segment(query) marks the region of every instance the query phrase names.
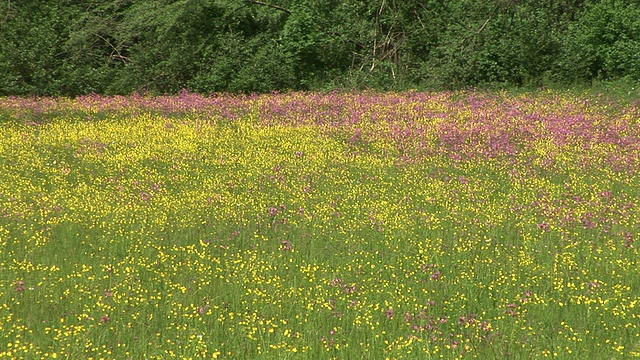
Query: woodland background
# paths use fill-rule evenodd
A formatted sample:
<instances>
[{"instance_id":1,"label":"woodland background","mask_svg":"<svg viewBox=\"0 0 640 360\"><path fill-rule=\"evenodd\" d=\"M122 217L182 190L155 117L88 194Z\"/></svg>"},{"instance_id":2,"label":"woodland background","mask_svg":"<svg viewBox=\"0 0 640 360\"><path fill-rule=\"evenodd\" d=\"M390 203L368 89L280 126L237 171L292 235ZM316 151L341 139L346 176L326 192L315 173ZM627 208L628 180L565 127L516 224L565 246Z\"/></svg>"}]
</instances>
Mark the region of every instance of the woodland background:
<instances>
[{"instance_id":1,"label":"woodland background","mask_svg":"<svg viewBox=\"0 0 640 360\"><path fill-rule=\"evenodd\" d=\"M136 0L3 0L0 4L0 96L20 95L72 96L91 93L110 94L174 94L184 89L204 93L222 92L243 93L284 90L378 89L382 90L538 87L556 85L564 86L622 79L636 83L640 78L640 5L637 0L328 0Z\"/></svg>"}]
</instances>

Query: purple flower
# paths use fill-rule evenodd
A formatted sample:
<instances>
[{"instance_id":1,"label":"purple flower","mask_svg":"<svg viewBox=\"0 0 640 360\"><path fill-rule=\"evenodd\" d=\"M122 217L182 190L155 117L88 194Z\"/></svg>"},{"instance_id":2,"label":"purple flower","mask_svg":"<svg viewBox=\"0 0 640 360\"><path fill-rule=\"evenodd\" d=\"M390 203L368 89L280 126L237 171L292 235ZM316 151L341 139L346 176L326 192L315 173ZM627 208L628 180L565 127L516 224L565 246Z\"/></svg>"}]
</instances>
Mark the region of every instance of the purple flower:
<instances>
[{"instance_id":1,"label":"purple flower","mask_svg":"<svg viewBox=\"0 0 640 360\"><path fill-rule=\"evenodd\" d=\"M348 294L352 293L356 291L356 286L354 285L346 285L342 287L344 288L343 289L346 294Z\"/></svg>"},{"instance_id":2,"label":"purple flower","mask_svg":"<svg viewBox=\"0 0 640 360\"><path fill-rule=\"evenodd\" d=\"M434 280L439 280L441 278L442 274L440 270L436 270L431 276L431 279Z\"/></svg>"},{"instance_id":3,"label":"purple flower","mask_svg":"<svg viewBox=\"0 0 640 360\"><path fill-rule=\"evenodd\" d=\"M140 197L143 201L148 202L151 200L151 195L149 193L145 192L141 192L140 195Z\"/></svg>"},{"instance_id":4,"label":"purple flower","mask_svg":"<svg viewBox=\"0 0 640 360\"><path fill-rule=\"evenodd\" d=\"M389 308L385 313L387 317L387 318L392 319L394 317L395 313L394 309L393 308Z\"/></svg>"},{"instance_id":5,"label":"purple flower","mask_svg":"<svg viewBox=\"0 0 640 360\"><path fill-rule=\"evenodd\" d=\"M538 224L538 228L546 232L550 230L550 225L548 223L544 222Z\"/></svg>"},{"instance_id":6,"label":"purple flower","mask_svg":"<svg viewBox=\"0 0 640 360\"><path fill-rule=\"evenodd\" d=\"M286 240L281 242L282 245L281 248L282 251L290 251L294 248L293 247L290 241Z\"/></svg>"}]
</instances>

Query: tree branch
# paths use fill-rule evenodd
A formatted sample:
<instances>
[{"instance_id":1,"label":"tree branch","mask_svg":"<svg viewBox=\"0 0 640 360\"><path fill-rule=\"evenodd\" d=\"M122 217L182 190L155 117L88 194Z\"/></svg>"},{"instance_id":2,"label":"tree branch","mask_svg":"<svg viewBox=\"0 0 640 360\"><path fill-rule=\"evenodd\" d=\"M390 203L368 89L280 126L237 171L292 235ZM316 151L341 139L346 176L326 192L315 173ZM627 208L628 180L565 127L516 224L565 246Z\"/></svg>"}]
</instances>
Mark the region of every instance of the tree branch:
<instances>
[{"instance_id":1,"label":"tree branch","mask_svg":"<svg viewBox=\"0 0 640 360\"><path fill-rule=\"evenodd\" d=\"M9 0L8 3L7 7L7 11L3 20L3 24L6 24L10 17L12 8L12 4L11 0Z\"/></svg>"},{"instance_id":2,"label":"tree branch","mask_svg":"<svg viewBox=\"0 0 640 360\"><path fill-rule=\"evenodd\" d=\"M476 32L465 37L464 37L460 43L460 45L462 45L471 38L475 37L481 33L485 28L493 16L493 14L489 16L489 17Z\"/></svg>"},{"instance_id":3,"label":"tree branch","mask_svg":"<svg viewBox=\"0 0 640 360\"><path fill-rule=\"evenodd\" d=\"M255 0L246 0L248 3L253 4L260 5L268 7L282 11L287 13L291 15L292 11L288 9L278 5L267 3L261 1Z\"/></svg>"}]
</instances>

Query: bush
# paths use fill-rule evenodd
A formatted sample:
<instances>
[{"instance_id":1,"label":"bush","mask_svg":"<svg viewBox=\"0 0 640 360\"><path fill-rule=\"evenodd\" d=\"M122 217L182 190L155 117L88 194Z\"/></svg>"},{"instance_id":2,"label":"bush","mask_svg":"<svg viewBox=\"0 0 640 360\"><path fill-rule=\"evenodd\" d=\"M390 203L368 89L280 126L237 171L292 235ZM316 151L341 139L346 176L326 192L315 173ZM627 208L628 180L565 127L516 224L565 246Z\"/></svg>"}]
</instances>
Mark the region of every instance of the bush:
<instances>
[{"instance_id":1,"label":"bush","mask_svg":"<svg viewBox=\"0 0 640 360\"><path fill-rule=\"evenodd\" d=\"M589 4L579 15L578 19L570 27L565 37L561 55L558 60L558 73L560 78L565 81L575 82L595 80L611 80L626 76L636 80L640 78L640 5L630 1L606 0Z\"/></svg>"}]
</instances>

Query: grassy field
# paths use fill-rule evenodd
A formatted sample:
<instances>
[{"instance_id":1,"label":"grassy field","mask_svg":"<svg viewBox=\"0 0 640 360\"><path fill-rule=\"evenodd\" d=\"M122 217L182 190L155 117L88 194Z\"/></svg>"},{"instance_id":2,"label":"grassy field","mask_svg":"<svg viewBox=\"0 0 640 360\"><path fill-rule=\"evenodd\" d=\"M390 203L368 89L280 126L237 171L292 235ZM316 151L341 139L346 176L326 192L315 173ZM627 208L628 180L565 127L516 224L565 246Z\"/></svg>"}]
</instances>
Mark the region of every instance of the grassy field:
<instances>
[{"instance_id":1,"label":"grassy field","mask_svg":"<svg viewBox=\"0 0 640 360\"><path fill-rule=\"evenodd\" d=\"M640 262L640 104L615 102L551 91L525 94L461 92L423 93L303 93L207 97L186 93L173 97L83 97L72 100L0 98L0 358L132 359L191 358L246 359L443 359L466 358L493 359L622 359L640 357Z\"/></svg>"}]
</instances>

